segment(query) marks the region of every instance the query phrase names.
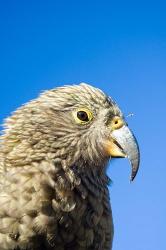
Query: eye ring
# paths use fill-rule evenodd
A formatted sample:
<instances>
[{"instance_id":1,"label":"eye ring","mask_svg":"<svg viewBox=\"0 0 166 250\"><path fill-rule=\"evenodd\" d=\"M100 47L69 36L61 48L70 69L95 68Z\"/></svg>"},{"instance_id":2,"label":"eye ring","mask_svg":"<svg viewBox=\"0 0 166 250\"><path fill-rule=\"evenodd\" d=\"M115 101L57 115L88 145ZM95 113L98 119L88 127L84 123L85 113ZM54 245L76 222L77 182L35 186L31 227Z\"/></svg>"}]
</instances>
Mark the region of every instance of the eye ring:
<instances>
[{"instance_id":1,"label":"eye ring","mask_svg":"<svg viewBox=\"0 0 166 250\"><path fill-rule=\"evenodd\" d=\"M78 124L86 124L90 122L93 118L93 114L89 109L85 108L80 108L78 109L73 113L75 120Z\"/></svg>"}]
</instances>

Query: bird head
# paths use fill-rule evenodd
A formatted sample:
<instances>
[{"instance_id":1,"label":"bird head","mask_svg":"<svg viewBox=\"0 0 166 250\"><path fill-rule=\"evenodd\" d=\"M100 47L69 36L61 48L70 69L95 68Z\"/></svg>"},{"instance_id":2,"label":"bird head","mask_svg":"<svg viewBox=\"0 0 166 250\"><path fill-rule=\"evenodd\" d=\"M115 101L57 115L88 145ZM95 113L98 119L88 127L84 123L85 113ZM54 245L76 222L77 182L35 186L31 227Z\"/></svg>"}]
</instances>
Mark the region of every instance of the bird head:
<instances>
[{"instance_id":1,"label":"bird head","mask_svg":"<svg viewBox=\"0 0 166 250\"><path fill-rule=\"evenodd\" d=\"M65 159L70 165L81 160L95 167L104 167L109 159L113 157L126 157L130 160L132 168L131 180L135 178L139 165L139 151L137 142L133 134L129 129L127 124L121 111L114 101L100 90L89 85L83 83L79 85L72 85L56 88L42 93L37 99L30 102L16 111L12 117L7 120L6 126L7 128L5 138L10 143L8 158L12 158L13 150L14 146L19 149L20 155L26 154L26 160L28 154L32 161L37 156L52 154L54 159L57 157ZM33 152L36 152L34 157Z\"/></svg>"}]
</instances>

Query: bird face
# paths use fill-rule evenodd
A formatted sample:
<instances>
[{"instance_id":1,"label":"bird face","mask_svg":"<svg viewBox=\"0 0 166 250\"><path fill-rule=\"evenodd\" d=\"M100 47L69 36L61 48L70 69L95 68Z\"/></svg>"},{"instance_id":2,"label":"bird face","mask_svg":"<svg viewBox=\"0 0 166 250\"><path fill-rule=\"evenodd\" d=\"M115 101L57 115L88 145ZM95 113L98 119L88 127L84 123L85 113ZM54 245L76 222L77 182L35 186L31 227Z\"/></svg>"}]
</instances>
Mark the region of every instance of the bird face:
<instances>
[{"instance_id":1,"label":"bird face","mask_svg":"<svg viewBox=\"0 0 166 250\"><path fill-rule=\"evenodd\" d=\"M6 155L6 164L13 166L17 166L23 163L29 164L30 162L42 160L49 155L53 159L57 158L64 159L69 167L73 164L92 166L97 168L104 169L109 159L113 157L128 157L131 163L132 169L131 180L135 178L139 165L139 152L138 145L134 136L127 126L122 112L114 101L100 90L84 83L79 85L66 86L47 91L42 94L36 99L28 103L16 111L11 117L7 119L5 133L3 137L3 143L4 151Z\"/></svg>"},{"instance_id":2,"label":"bird face","mask_svg":"<svg viewBox=\"0 0 166 250\"><path fill-rule=\"evenodd\" d=\"M90 164L88 165L101 166L111 157L128 157L132 166L131 180L133 180L138 170L139 164L139 152L138 145L134 136L127 126L121 111L115 102L98 89L86 84L79 84L81 85L67 86L63 87L44 93L41 97L41 102L44 103L52 109L54 113L54 130L57 136L57 148L64 148L63 153L65 150L67 158L72 158L73 162L77 161L80 159Z\"/></svg>"}]
</instances>

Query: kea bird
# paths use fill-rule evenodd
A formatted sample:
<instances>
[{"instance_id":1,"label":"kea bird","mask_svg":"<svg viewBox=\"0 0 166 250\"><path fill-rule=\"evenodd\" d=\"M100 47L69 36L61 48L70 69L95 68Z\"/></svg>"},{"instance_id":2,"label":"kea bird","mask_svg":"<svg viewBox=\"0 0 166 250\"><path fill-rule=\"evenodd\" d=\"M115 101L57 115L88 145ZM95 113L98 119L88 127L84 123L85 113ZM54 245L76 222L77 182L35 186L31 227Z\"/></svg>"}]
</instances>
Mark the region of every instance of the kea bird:
<instances>
[{"instance_id":1,"label":"kea bird","mask_svg":"<svg viewBox=\"0 0 166 250\"><path fill-rule=\"evenodd\" d=\"M126 157L130 160L132 169L131 180L135 178L139 165L139 150L135 137L129 129L122 112L114 101L100 90L87 84L83 84L60 87L44 92L36 99L29 102L18 109L6 120L0 142L0 250L112 250L113 228L112 215L108 189L109 179L106 174L108 162L112 157Z\"/></svg>"}]
</instances>

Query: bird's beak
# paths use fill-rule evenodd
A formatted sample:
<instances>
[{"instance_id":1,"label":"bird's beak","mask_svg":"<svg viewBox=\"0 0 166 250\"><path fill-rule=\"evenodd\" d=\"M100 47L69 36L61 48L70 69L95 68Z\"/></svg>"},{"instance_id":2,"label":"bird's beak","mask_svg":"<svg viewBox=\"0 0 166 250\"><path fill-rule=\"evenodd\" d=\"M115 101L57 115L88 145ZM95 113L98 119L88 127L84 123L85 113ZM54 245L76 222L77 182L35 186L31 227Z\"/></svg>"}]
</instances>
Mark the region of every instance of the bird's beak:
<instances>
[{"instance_id":1,"label":"bird's beak","mask_svg":"<svg viewBox=\"0 0 166 250\"><path fill-rule=\"evenodd\" d=\"M140 159L140 156L138 144L135 137L123 120L119 117L115 117L109 126L112 132L111 133L111 139L106 143L107 147L106 149L109 155L113 157L127 157L131 163L132 169L131 177L131 181L133 181L138 171Z\"/></svg>"}]
</instances>

